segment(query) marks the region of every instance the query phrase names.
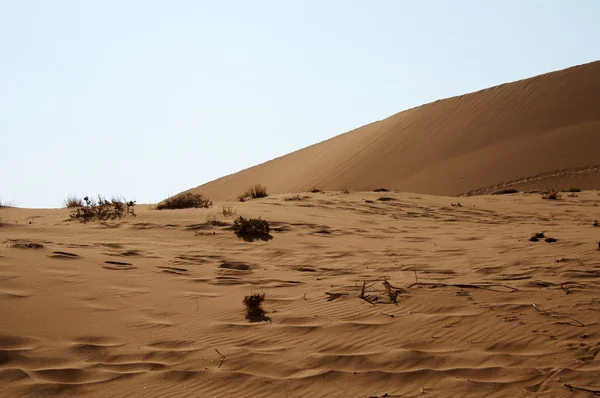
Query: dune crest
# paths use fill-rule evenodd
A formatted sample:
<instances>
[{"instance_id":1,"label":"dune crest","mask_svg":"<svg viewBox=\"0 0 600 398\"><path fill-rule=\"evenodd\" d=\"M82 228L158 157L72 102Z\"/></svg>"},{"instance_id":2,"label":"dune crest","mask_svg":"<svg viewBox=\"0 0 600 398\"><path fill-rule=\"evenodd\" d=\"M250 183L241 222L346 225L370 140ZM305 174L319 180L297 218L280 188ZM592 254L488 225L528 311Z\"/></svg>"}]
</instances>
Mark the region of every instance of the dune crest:
<instances>
[{"instance_id":1,"label":"dune crest","mask_svg":"<svg viewBox=\"0 0 600 398\"><path fill-rule=\"evenodd\" d=\"M467 94L437 101L399 113L328 140L202 185L190 191L206 194L213 200L231 200L249 186L258 182L267 185L271 193L301 192L316 187L327 190L365 191L385 187L416 193L440 195L457 195L469 193L489 193L499 186L508 186L525 189L563 188L575 185L588 189L600 188L599 166L600 130L600 62L594 62Z\"/></svg>"}]
</instances>

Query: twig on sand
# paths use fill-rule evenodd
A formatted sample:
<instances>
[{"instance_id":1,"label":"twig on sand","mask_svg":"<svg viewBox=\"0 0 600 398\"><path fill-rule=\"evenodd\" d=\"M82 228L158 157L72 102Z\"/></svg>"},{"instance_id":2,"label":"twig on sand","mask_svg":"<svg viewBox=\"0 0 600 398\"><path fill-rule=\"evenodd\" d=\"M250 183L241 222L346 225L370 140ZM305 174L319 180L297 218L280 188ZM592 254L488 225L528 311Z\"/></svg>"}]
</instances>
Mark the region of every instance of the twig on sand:
<instances>
[{"instance_id":1,"label":"twig on sand","mask_svg":"<svg viewBox=\"0 0 600 398\"><path fill-rule=\"evenodd\" d=\"M568 383L564 383L564 386L568 388L570 391L577 390L588 392L589 392L595 395L599 395L600 397L600 389L591 389L583 387L574 386Z\"/></svg>"},{"instance_id":2,"label":"twig on sand","mask_svg":"<svg viewBox=\"0 0 600 398\"><path fill-rule=\"evenodd\" d=\"M348 293L336 292L325 292L325 294L329 296L328 299L328 301L332 301L343 296L348 295Z\"/></svg>"},{"instance_id":3,"label":"twig on sand","mask_svg":"<svg viewBox=\"0 0 600 398\"><path fill-rule=\"evenodd\" d=\"M511 286L500 284L481 283L473 284L450 284L434 282L415 282L407 287L410 288L417 286L429 286L430 288L443 287L473 288L494 291L498 292L511 293L516 292L519 290Z\"/></svg>"},{"instance_id":4,"label":"twig on sand","mask_svg":"<svg viewBox=\"0 0 600 398\"><path fill-rule=\"evenodd\" d=\"M218 349L215 348L215 350L221 357L221 361L218 367L219 368L221 367L223 363L226 358L223 354L220 353Z\"/></svg>"},{"instance_id":5,"label":"twig on sand","mask_svg":"<svg viewBox=\"0 0 600 398\"><path fill-rule=\"evenodd\" d=\"M307 293L305 293L303 297L303 301L304 300L308 302L307 298L306 297Z\"/></svg>"},{"instance_id":6,"label":"twig on sand","mask_svg":"<svg viewBox=\"0 0 600 398\"><path fill-rule=\"evenodd\" d=\"M586 325L581 322L575 319L565 316L558 315L548 310L544 310L538 307L536 304L532 303L532 305L535 310L538 314L548 316L554 318L558 320L555 324L564 324L577 327L583 327ZM565 319L569 321L561 321L561 319ZM567 322L570 321L572 322ZM573 322L575 323L570 323Z\"/></svg>"},{"instance_id":7,"label":"twig on sand","mask_svg":"<svg viewBox=\"0 0 600 398\"><path fill-rule=\"evenodd\" d=\"M394 314L382 311L381 312L381 313L387 316L394 318L395 316Z\"/></svg>"}]
</instances>

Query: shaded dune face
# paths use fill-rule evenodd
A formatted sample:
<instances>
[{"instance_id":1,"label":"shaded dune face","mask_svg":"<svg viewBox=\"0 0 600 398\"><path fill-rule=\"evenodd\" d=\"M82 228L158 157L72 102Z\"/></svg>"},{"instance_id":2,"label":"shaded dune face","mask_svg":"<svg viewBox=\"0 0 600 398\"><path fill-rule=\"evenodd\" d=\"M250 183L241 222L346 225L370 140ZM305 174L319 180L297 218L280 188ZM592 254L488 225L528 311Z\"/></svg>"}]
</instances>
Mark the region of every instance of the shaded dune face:
<instances>
[{"instance_id":1,"label":"shaded dune face","mask_svg":"<svg viewBox=\"0 0 600 398\"><path fill-rule=\"evenodd\" d=\"M521 189L563 188L576 185L586 189L600 188L600 160L597 149L600 145L600 63L595 62L455 97L441 100L408 110L298 151L208 183L191 190L206 195L215 200L233 199L250 185L259 182L268 186L270 193L302 192L316 187L326 190L362 191L385 187L404 191L438 195L482 194L506 187Z\"/></svg>"}]
</instances>

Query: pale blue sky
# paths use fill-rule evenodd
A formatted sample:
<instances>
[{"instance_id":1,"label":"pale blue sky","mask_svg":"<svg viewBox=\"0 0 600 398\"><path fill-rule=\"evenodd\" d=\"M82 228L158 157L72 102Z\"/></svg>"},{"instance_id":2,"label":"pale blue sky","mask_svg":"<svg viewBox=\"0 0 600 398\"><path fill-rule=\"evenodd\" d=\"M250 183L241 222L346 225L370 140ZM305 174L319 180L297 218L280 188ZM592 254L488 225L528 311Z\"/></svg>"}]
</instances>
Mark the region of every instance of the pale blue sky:
<instances>
[{"instance_id":1,"label":"pale blue sky","mask_svg":"<svg viewBox=\"0 0 600 398\"><path fill-rule=\"evenodd\" d=\"M600 45L600 0L431 1L421 0L308 1L217 1L92 1L0 0L0 199L25 207L59 207L66 195L121 195L142 203L153 203L173 194L317 142L420 104L599 59Z\"/></svg>"}]
</instances>

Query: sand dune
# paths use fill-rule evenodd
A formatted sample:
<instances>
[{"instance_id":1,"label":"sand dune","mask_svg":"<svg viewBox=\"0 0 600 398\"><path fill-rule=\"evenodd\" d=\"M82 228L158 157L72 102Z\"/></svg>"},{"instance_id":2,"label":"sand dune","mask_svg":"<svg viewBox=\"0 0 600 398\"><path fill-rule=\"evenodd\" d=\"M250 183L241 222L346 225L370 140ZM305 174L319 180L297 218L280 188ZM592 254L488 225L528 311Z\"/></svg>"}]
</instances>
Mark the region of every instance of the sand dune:
<instances>
[{"instance_id":1,"label":"sand dune","mask_svg":"<svg viewBox=\"0 0 600 398\"><path fill-rule=\"evenodd\" d=\"M405 111L326 141L197 187L193 191L203 193L216 200L232 199L251 184L262 183L273 193L301 192L316 187L327 190L342 190L363 191L383 187L409 192L440 195L453 195L490 192L499 187L509 186L523 189L562 188L574 185L589 189L600 188L600 133L600 62L595 62L439 101Z\"/></svg>"},{"instance_id":2,"label":"sand dune","mask_svg":"<svg viewBox=\"0 0 600 398\"><path fill-rule=\"evenodd\" d=\"M538 195L479 196L458 198L397 193L384 193L395 200L379 201L379 193L315 193L301 201L286 201L280 196L232 204L239 215L263 217L272 223L272 241L247 243L231 232L232 217L220 216L220 226L207 225L205 217L221 209L218 201L213 209L158 211L139 205L137 216L113 222L83 224L68 220L68 210L0 209L0 319L0 395L7 397L181 397L185 396L220 397L516 397L588 397L581 388L600 389L600 272L599 229L593 226L593 219L600 219L600 196L593 190L547 202ZM265 292L265 308L271 321L252 323L245 320L242 298L253 292ZM399 292L396 306L383 290L382 280L367 285L367 295L380 297L373 304L359 298L363 283L385 277ZM531 234L540 231L559 240L552 243L528 241Z\"/></svg>"}]
</instances>

